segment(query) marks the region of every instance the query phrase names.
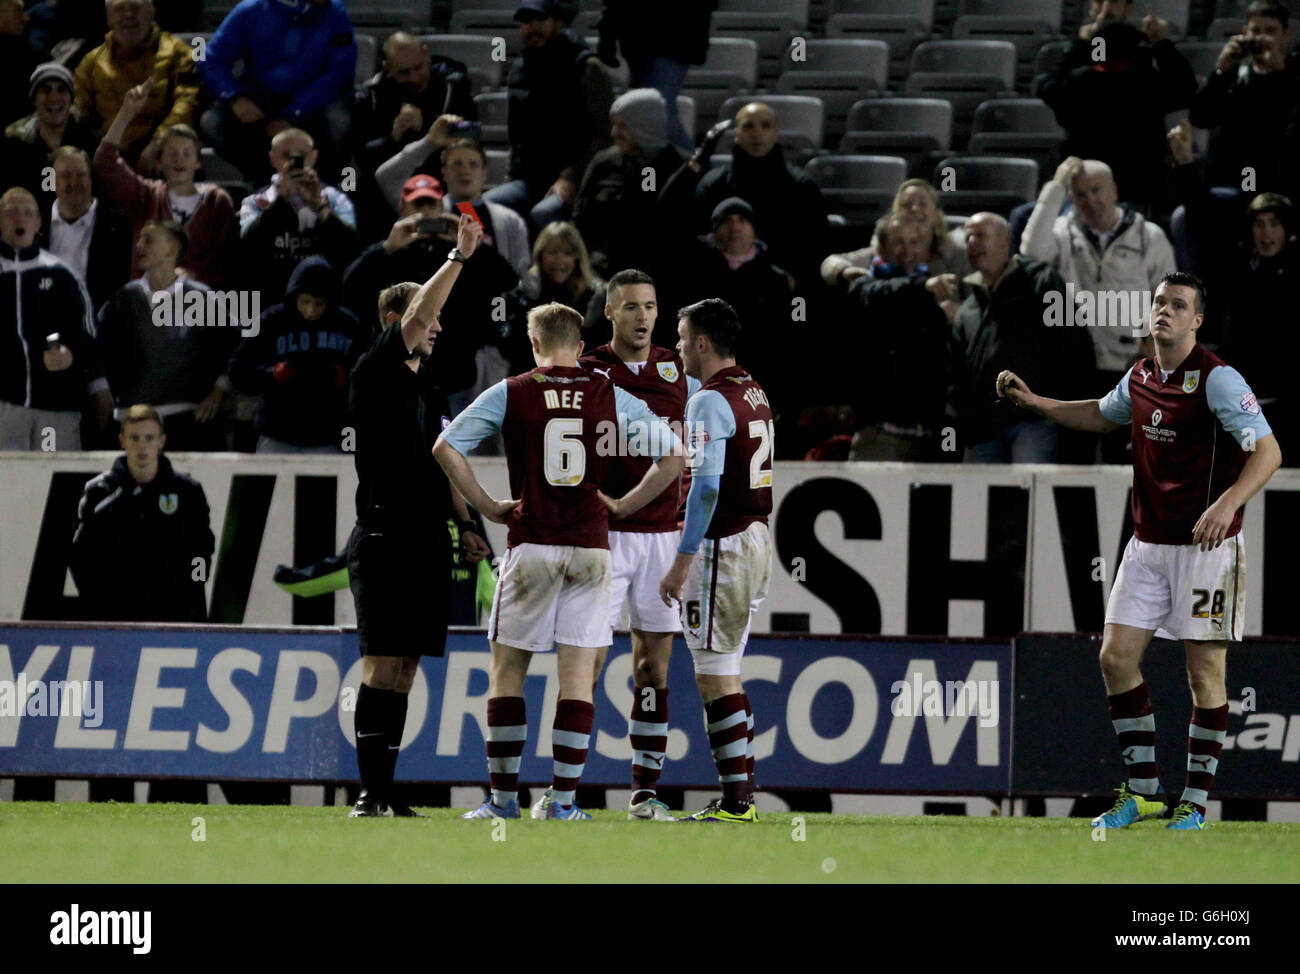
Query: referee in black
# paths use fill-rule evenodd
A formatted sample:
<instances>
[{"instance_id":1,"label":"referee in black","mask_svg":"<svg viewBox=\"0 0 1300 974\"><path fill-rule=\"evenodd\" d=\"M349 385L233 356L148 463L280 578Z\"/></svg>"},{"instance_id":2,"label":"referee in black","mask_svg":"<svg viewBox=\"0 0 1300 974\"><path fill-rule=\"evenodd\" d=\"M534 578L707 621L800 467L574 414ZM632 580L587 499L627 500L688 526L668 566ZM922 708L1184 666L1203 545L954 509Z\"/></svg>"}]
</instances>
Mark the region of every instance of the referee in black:
<instances>
[{"instance_id":1,"label":"referee in black","mask_svg":"<svg viewBox=\"0 0 1300 974\"><path fill-rule=\"evenodd\" d=\"M465 262L481 241L482 227L473 217L460 216L456 246L439 269L425 284L403 283L386 288L379 296L380 335L356 363L350 378L349 407L355 431L355 462L358 475L357 522L348 543L348 567L364 664L355 713L356 748L363 791L348 817L417 816L393 794L394 771L405 724L408 697L421 656L443 656L448 622L452 546L447 517L458 518L464 559L479 562L490 550L469 519L468 508L432 457L432 446L451 418L447 398L435 384L427 361L441 328L438 316Z\"/></svg>"}]
</instances>

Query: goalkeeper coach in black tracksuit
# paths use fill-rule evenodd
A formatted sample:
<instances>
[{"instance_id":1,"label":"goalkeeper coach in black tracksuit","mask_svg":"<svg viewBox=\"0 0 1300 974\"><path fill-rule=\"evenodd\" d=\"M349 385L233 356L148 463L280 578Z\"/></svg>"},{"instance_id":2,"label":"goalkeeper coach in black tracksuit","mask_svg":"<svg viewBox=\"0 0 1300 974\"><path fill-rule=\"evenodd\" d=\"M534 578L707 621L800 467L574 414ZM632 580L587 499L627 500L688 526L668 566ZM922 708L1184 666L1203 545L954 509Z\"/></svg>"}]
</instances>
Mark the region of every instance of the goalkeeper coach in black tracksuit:
<instances>
[{"instance_id":1,"label":"goalkeeper coach in black tracksuit","mask_svg":"<svg viewBox=\"0 0 1300 974\"><path fill-rule=\"evenodd\" d=\"M350 376L349 411L356 432L357 522L348 544L349 582L354 597L364 670L355 710L356 747L363 790L349 817L408 816L416 814L392 795L394 771L404 729L408 698L421 656L443 656L449 612L451 537L446 520L453 511L461 524L460 539L468 561L479 561L490 549L473 529L464 500L454 491L432 456L432 446L451 418L445 395L434 384L428 361L441 328L437 318L465 260L480 243L483 228L473 217L461 216L456 247L435 274L422 285L407 283L386 288L378 297L382 332L358 361Z\"/></svg>"}]
</instances>

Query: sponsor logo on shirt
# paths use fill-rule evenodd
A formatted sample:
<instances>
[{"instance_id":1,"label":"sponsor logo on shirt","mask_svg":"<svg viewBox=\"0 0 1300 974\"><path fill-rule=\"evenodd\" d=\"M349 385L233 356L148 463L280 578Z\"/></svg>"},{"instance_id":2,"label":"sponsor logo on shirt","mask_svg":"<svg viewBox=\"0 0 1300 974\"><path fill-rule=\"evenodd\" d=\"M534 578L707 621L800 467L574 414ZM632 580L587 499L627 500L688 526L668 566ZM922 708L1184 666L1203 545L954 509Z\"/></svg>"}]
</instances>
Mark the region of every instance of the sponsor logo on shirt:
<instances>
[{"instance_id":1,"label":"sponsor logo on shirt","mask_svg":"<svg viewBox=\"0 0 1300 974\"><path fill-rule=\"evenodd\" d=\"M1199 387L1200 370L1193 370L1185 373L1182 389L1186 393L1192 393Z\"/></svg>"},{"instance_id":2,"label":"sponsor logo on shirt","mask_svg":"<svg viewBox=\"0 0 1300 974\"><path fill-rule=\"evenodd\" d=\"M1240 406L1242 410L1250 414L1259 414L1259 408L1255 394L1249 391L1240 401Z\"/></svg>"},{"instance_id":3,"label":"sponsor logo on shirt","mask_svg":"<svg viewBox=\"0 0 1300 974\"><path fill-rule=\"evenodd\" d=\"M1160 442L1171 442L1176 440L1176 430L1166 427L1161 428L1160 424L1163 418L1163 411L1156 408L1151 415L1149 424L1143 424L1142 429L1149 440Z\"/></svg>"}]
</instances>

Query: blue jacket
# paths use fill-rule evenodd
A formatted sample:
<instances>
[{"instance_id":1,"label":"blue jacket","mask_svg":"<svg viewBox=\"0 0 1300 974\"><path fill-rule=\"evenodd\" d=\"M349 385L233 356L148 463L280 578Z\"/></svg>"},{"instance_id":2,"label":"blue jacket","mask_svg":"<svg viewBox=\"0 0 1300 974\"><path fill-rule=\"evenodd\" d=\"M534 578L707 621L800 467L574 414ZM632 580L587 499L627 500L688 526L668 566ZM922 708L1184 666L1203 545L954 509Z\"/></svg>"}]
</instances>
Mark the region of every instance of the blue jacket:
<instances>
[{"instance_id":1,"label":"blue jacket","mask_svg":"<svg viewBox=\"0 0 1300 974\"><path fill-rule=\"evenodd\" d=\"M284 117L294 122L319 112L332 103L351 94L354 82L357 47L350 18L341 0L242 0L221 23L198 66L203 81L218 100L228 101L243 94L256 102L269 117ZM244 61L244 74L237 79L231 71L236 61Z\"/></svg>"}]
</instances>

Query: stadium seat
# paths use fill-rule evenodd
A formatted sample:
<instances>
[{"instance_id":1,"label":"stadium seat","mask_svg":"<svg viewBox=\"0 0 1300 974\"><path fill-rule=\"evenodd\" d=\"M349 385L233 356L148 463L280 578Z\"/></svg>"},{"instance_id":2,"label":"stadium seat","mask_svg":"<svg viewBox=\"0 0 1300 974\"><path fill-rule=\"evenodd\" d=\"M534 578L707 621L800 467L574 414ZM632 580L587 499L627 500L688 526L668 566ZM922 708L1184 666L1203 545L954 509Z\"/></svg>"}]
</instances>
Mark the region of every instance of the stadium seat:
<instances>
[{"instance_id":1,"label":"stadium seat","mask_svg":"<svg viewBox=\"0 0 1300 974\"><path fill-rule=\"evenodd\" d=\"M1033 71L1033 83L1029 89L1032 96L1037 97L1038 80L1043 76L1054 74L1072 45L1072 41L1063 40L1048 42L1040 47L1035 57Z\"/></svg>"},{"instance_id":2,"label":"stadium seat","mask_svg":"<svg viewBox=\"0 0 1300 974\"><path fill-rule=\"evenodd\" d=\"M237 0L219 0L214 3L205 3L203 11L203 22L204 26L215 29L234 8L237 4Z\"/></svg>"},{"instance_id":3,"label":"stadium seat","mask_svg":"<svg viewBox=\"0 0 1300 974\"><path fill-rule=\"evenodd\" d=\"M1169 30L1165 37L1172 40L1177 40L1186 37L1189 23L1191 0L1146 0L1142 5L1136 5L1130 19L1139 27L1141 19L1148 10L1169 22Z\"/></svg>"},{"instance_id":4,"label":"stadium seat","mask_svg":"<svg viewBox=\"0 0 1300 974\"><path fill-rule=\"evenodd\" d=\"M346 7L353 26L380 26L407 23L412 21L412 7L408 4L403 4L394 0L349 0ZM427 14L423 19L423 23L429 23Z\"/></svg>"},{"instance_id":5,"label":"stadium seat","mask_svg":"<svg viewBox=\"0 0 1300 974\"><path fill-rule=\"evenodd\" d=\"M677 100L677 108L680 121L687 133L694 133L697 122L697 111L694 99L686 95L678 95Z\"/></svg>"},{"instance_id":6,"label":"stadium seat","mask_svg":"<svg viewBox=\"0 0 1300 974\"><path fill-rule=\"evenodd\" d=\"M374 36L357 32L355 35L358 51L355 74L355 83L359 85L375 74L377 69L378 53L378 42Z\"/></svg>"},{"instance_id":7,"label":"stadium seat","mask_svg":"<svg viewBox=\"0 0 1300 974\"><path fill-rule=\"evenodd\" d=\"M419 39L428 45L432 53L458 60L467 65L473 87L477 89L498 87L502 84L504 63L493 58L494 43L490 38L481 36L449 34L422 34Z\"/></svg>"},{"instance_id":8,"label":"stadium seat","mask_svg":"<svg viewBox=\"0 0 1300 974\"><path fill-rule=\"evenodd\" d=\"M899 187L909 177L906 159L894 156L870 155L823 155L811 160L807 167L808 174L821 189L828 211L842 214L849 224L861 226L871 225L889 208Z\"/></svg>"},{"instance_id":9,"label":"stadium seat","mask_svg":"<svg viewBox=\"0 0 1300 974\"><path fill-rule=\"evenodd\" d=\"M1211 22L1206 32L1206 42L1214 42L1220 50L1229 38L1242 33L1245 27L1245 18L1229 17L1231 18L1217 18Z\"/></svg>"},{"instance_id":10,"label":"stadium seat","mask_svg":"<svg viewBox=\"0 0 1300 974\"><path fill-rule=\"evenodd\" d=\"M1198 84L1202 84L1215 69L1216 63L1224 45L1224 40L1208 40L1204 41L1184 41L1177 44L1176 48L1188 62L1197 79Z\"/></svg>"},{"instance_id":11,"label":"stadium seat","mask_svg":"<svg viewBox=\"0 0 1300 974\"><path fill-rule=\"evenodd\" d=\"M758 13L776 13L792 17L803 28L809 24L810 6L809 0L718 0L717 13L747 12Z\"/></svg>"},{"instance_id":12,"label":"stadium seat","mask_svg":"<svg viewBox=\"0 0 1300 974\"><path fill-rule=\"evenodd\" d=\"M890 55L890 77L900 81L906 72L908 60L916 46L930 37L933 24L933 0L916 0L901 9L897 0L832 0L826 27L826 38L841 38L879 40L888 44Z\"/></svg>"},{"instance_id":13,"label":"stadium seat","mask_svg":"<svg viewBox=\"0 0 1300 974\"><path fill-rule=\"evenodd\" d=\"M1040 184L1052 176L1060 159L1060 147L1065 135L1052 110L1039 99L1016 98L991 100L979 105L974 116L969 150L971 154L1012 155L1032 159L1038 164Z\"/></svg>"},{"instance_id":14,"label":"stadium seat","mask_svg":"<svg viewBox=\"0 0 1300 974\"><path fill-rule=\"evenodd\" d=\"M805 95L764 95L732 97L726 100L720 108L717 120L733 117L744 106L757 100L767 105L776 113L780 134L780 144L793 149L821 149L824 127L824 108L819 98ZM729 151L734 138L729 132L719 144L719 149Z\"/></svg>"},{"instance_id":15,"label":"stadium seat","mask_svg":"<svg viewBox=\"0 0 1300 974\"><path fill-rule=\"evenodd\" d=\"M581 11L575 18L571 25L572 29L582 36L596 33L602 15L600 11L589 11Z\"/></svg>"},{"instance_id":16,"label":"stadium seat","mask_svg":"<svg viewBox=\"0 0 1300 974\"><path fill-rule=\"evenodd\" d=\"M504 149L484 149L487 159L485 189L494 187L507 181L510 156L509 151Z\"/></svg>"},{"instance_id":17,"label":"stadium seat","mask_svg":"<svg viewBox=\"0 0 1300 974\"><path fill-rule=\"evenodd\" d=\"M954 138L959 146L965 143L975 109L986 99L1010 96L1014 92L1016 67L1016 49L1011 43L1004 41L928 41L920 45L913 53L904 91L908 96L945 98L954 105Z\"/></svg>"},{"instance_id":18,"label":"stadium seat","mask_svg":"<svg viewBox=\"0 0 1300 974\"><path fill-rule=\"evenodd\" d=\"M889 66L889 48L884 42L858 39L807 40L800 60L789 60L787 68L778 81L777 90L783 93L813 95L821 99L825 109L826 132L828 140L838 140L845 130L848 111L857 101L885 91Z\"/></svg>"},{"instance_id":19,"label":"stadium seat","mask_svg":"<svg viewBox=\"0 0 1300 974\"><path fill-rule=\"evenodd\" d=\"M508 147L507 117L508 105L508 92L504 91L478 93L474 97L474 101L482 128L481 142L486 147Z\"/></svg>"},{"instance_id":20,"label":"stadium seat","mask_svg":"<svg viewBox=\"0 0 1300 974\"><path fill-rule=\"evenodd\" d=\"M1006 40L1016 47L1019 79L1027 82L1032 75L1034 58L1039 48L1045 43L1059 38L1061 30L1061 0L961 0L952 35L954 39L991 40Z\"/></svg>"},{"instance_id":21,"label":"stadium seat","mask_svg":"<svg viewBox=\"0 0 1300 974\"><path fill-rule=\"evenodd\" d=\"M522 35L518 24L513 20L513 8L500 10L488 9L458 9L453 11L450 20L450 33L455 34L470 35L491 38L499 37L504 39L507 58L513 59L519 55L522 50Z\"/></svg>"},{"instance_id":22,"label":"stadium seat","mask_svg":"<svg viewBox=\"0 0 1300 974\"><path fill-rule=\"evenodd\" d=\"M214 182L240 181L244 179L242 172L234 165L216 154L215 149L209 146L203 146L200 151L200 173L203 180Z\"/></svg>"},{"instance_id":23,"label":"stadium seat","mask_svg":"<svg viewBox=\"0 0 1300 974\"><path fill-rule=\"evenodd\" d=\"M992 211L1007 217L1014 207L1036 199L1039 188L1038 167L1034 162L1026 159L987 156L971 157L956 156L943 159L937 164L932 182L939 191L941 207L946 211L968 214L983 211Z\"/></svg>"},{"instance_id":24,"label":"stadium seat","mask_svg":"<svg viewBox=\"0 0 1300 974\"><path fill-rule=\"evenodd\" d=\"M858 102L850 110L847 121L847 131L838 145L841 154L881 154L903 157L908 161L910 175L928 178L935 161L947 153L951 146L953 112L951 104L941 99L873 98Z\"/></svg>"},{"instance_id":25,"label":"stadium seat","mask_svg":"<svg viewBox=\"0 0 1300 974\"><path fill-rule=\"evenodd\" d=\"M788 64L787 55L793 37L805 28L806 22L798 22L792 16L782 13L748 13L719 11L712 16L710 37L724 37L747 38L754 41L758 47L759 61L759 78L776 79Z\"/></svg>"},{"instance_id":26,"label":"stadium seat","mask_svg":"<svg viewBox=\"0 0 1300 974\"><path fill-rule=\"evenodd\" d=\"M716 119L724 101L742 92L753 90L757 84L758 61L757 43L750 39L712 37L710 41L705 63L688 69L681 93L693 98L697 111L698 124L703 125L706 120Z\"/></svg>"}]
</instances>

